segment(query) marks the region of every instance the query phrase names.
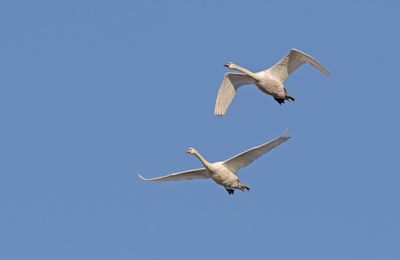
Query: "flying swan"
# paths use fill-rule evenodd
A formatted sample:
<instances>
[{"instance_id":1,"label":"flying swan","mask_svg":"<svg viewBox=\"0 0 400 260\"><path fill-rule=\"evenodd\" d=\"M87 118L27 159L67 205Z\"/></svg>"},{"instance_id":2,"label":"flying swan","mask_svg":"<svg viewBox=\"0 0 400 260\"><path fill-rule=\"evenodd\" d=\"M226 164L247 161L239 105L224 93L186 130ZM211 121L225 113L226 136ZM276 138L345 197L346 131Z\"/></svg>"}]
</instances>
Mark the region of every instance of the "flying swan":
<instances>
[{"instance_id":1,"label":"flying swan","mask_svg":"<svg viewBox=\"0 0 400 260\"><path fill-rule=\"evenodd\" d=\"M224 161L212 163L208 162L198 151L191 147L186 150L186 152L195 155L201 162L205 168L199 168L175 173L164 176L152 178L145 178L139 174L140 178L145 181L159 181L163 182L211 178L218 184L226 188L229 194L234 194L234 189L242 190L242 191L251 189L244 184L240 182L236 174L242 168L250 164L264 154L270 151L286 141L291 137L284 134L273 140L243 152Z\"/></svg>"},{"instance_id":2,"label":"flying swan","mask_svg":"<svg viewBox=\"0 0 400 260\"><path fill-rule=\"evenodd\" d=\"M327 76L330 75L328 71L312 57L296 49L291 49L288 55L281 59L280 61L270 68L259 72L254 73L245 68L239 66L231 62L223 64L230 69L239 71L243 73L225 73L224 78L219 89L216 101L214 114L218 116L224 115L233 99L236 94L237 89L245 85L254 84L263 92L273 97L280 105L286 101L284 100L294 101L294 98L288 94L283 83L290 74L303 64L307 62L319 70Z\"/></svg>"}]
</instances>

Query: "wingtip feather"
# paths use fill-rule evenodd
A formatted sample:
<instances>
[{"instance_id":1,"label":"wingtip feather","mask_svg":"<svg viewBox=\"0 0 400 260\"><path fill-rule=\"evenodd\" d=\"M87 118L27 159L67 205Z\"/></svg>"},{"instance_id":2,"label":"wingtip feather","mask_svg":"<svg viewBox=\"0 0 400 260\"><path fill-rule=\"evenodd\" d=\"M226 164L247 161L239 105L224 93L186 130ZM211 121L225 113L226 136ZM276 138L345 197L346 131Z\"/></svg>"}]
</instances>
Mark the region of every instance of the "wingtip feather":
<instances>
[{"instance_id":1,"label":"wingtip feather","mask_svg":"<svg viewBox=\"0 0 400 260\"><path fill-rule=\"evenodd\" d=\"M224 115L224 113L220 111L216 111L214 114L215 116L220 117Z\"/></svg>"},{"instance_id":2,"label":"wingtip feather","mask_svg":"<svg viewBox=\"0 0 400 260\"><path fill-rule=\"evenodd\" d=\"M138 174L138 177L142 180L147 181L146 177L145 179L141 174Z\"/></svg>"},{"instance_id":3,"label":"wingtip feather","mask_svg":"<svg viewBox=\"0 0 400 260\"><path fill-rule=\"evenodd\" d=\"M291 51L294 51L302 54L310 58L315 62L316 62L318 66L317 67L319 66L319 68L321 71L325 76L329 76L330 74L330 72L317 61L312 57L304 52L298 49L294 48L292 48Z\"/></svg>"},{"instance_id":4,"label":"wingtip feather","mask_svg":"<svg viewBox=\"0 0 400 260\"><path fill-rule=\"evenodd\" d=\"M282 134L281 137L284 137L288 139L292 137L288 132L289 132L289 130L287 127Z\"/></svg>"}]
</instances>

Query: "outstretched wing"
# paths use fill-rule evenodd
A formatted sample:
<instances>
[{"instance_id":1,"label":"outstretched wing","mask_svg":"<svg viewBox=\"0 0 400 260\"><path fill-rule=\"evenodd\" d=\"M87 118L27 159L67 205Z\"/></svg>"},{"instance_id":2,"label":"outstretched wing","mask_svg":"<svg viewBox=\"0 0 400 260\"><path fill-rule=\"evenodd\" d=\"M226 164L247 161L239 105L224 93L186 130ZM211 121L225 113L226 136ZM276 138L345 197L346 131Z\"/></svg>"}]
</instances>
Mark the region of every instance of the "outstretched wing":
<instances>
[{"instance_id":1,"label":"outstretched wing","mask_svg":"<svg viewBox=\"0 0 400 260\"><path fill-rule=\"evenodd\" d=\"M228 169L235 173L242 168L249 165L264 154L270 151L281 144L287 141L290 137L291 136L283 135L273 140L258 146L250 149L239 154L234 156L223 163Z\"/></svg>"},{"instance_id":2,"label":"outstretched wing","mask_svg":"<svg viewBox=\"0 0 400 260\"><path fill-rule=\"evenodd\" d=\"M253 84L254 80L250 77L244 74L234 73L225 73L224 78L220 87L218 93L216 101L214 114L218 116L224 115L226 111L236 94L237 89L242 86L248 84Z\"/></svg>"},{"instance_id":3,"label":"outstretched wing","mask_svg":"<svg viewBox=\"0 0 400 260\"><path fill-rule=\"evenodd\" d=\"M194 169L186 171L179 172L159 177L151 178L145 178L139 174L139 178L145 181L156 181L165 182L176 181L185 180L204 179L209 178L209 176L208 171L204 168L200 168L198 169Z\"/></svg>"},{"instance_id":4,"label":"outstretched wing","mask_svg":"<svg viewBox=\"0 0 400 260\"><path fill-rule=\"evenodd\" d=\"M290 74L306 62L318 69L325 75L328 76L329 72L319 63L312 57L296 49L292 49L287 56L283 58L276 64L267 70L274 76L283 82Z\"/></svg>"}]
</instances>

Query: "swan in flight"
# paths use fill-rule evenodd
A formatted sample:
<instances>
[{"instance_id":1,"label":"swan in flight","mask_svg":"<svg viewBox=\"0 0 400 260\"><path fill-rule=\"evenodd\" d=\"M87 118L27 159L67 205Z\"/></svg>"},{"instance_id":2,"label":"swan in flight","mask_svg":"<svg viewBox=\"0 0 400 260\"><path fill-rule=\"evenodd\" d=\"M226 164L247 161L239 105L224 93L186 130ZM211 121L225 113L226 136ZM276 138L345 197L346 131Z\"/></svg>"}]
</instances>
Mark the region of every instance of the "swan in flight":
<instances>
[{"instance_id":1,"label":"swan in flight","mask_svg":"<svg viewBox=\"0 0 400 260\"><path fill-rule=\"evenodd\" d=\"M291 137L284 134L279 137L271 141L247 150L224 161L212 163L208 162L198 151L191 147L187 149L187 153L195 155L205 167L203 168L194 169L175 173L164 176L152 178L145 178L139 174L140 178L145 181L159 181L164 182L184 180L203 179L211 178L218 184L226 188L229 194L234 194L234 189L242 190L242 191L251 189L240 181L236 174L242 168L250 164L264 154L270 151L286 141Z\"/></svg>"},{"instance_id":2,"label":"swan in flight","mask_svg":"<svg viewBox=\"0 0 400 260\"><path fill-rule=\"evenodd\" d=\"M283 83L290 74L303 64L307 62L319 70L327 76L330 75L328 71L312 57L296 49L291 49L288 55L281 59L280 61L270 68L256 73L250 71L231 62L223 64L230 69L239 71L242 73L225 73L224 78L218 92L214 114L218 116L224 115L233 99L236 94L237 89L245 85L254 84L263 92L273 97L280 105L286 101L284 100L294 101L294 98L287 93Z\"/></svg>"}]
</instances>

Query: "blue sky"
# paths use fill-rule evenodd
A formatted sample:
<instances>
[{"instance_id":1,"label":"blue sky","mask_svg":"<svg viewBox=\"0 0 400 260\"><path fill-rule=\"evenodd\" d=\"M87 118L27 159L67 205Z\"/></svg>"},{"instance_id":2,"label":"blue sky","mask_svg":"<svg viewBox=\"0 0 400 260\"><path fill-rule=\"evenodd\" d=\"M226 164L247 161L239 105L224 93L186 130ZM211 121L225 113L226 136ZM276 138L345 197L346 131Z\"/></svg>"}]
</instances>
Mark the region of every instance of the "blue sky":
<instances>
[{"instance_id":1,"label":"blue sky","mask_svg":"<svg viewBox=\"0 0 400 260\"><path fill-rule=\"evenodd\" d=\"M0 159L0 259L354 259L399 259L400 227L398 149L400 142L398 63L400 57L399 4L392 2L340 2L330 3L283 1L223 2L98 1L1 1L0 6ZM310 66L303 66L287 79L286 86L296 102L279 106L271 97L264 95L254 87L241 88L226 115L220 119L213 116L215 98L226 68L221 65L229 60L255 71L272 66L292 48L297 48L313 56L332 73L328 78ZM210 161L222 160L280 135L287 127L293 138L240 172L241 179L252 191L229 196L225 190L211 181L194 181L171 183L144 183L137 178L138 173L151 177L202 166L197 159L185 153L187 147L194 146Z\"/></svg>"}]
</instances>

